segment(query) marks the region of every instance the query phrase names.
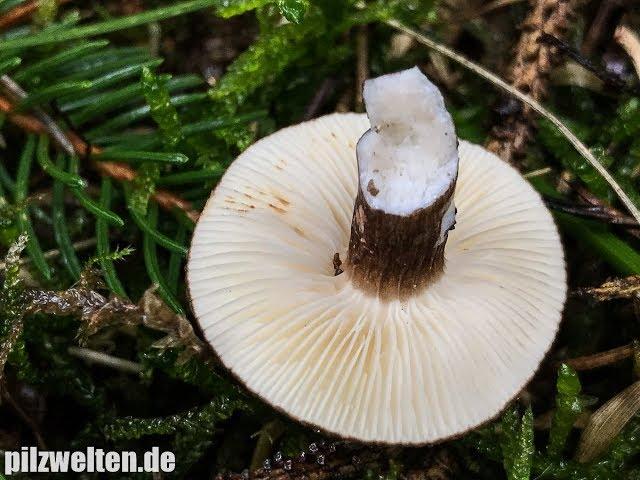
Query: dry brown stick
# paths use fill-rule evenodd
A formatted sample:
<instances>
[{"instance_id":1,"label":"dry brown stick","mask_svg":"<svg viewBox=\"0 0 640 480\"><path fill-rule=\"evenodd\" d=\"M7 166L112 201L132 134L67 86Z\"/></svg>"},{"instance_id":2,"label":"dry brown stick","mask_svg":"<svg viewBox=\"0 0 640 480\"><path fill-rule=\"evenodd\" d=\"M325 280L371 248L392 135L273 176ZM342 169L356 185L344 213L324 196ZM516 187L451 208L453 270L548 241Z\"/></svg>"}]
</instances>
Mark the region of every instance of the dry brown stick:
<instances>
[{"instance_id":1,"label":"dry brown stick","mask_svg":"<svg viewBox=\"0 0 640 480\"><path fill-rule=\"evenodd\" d=\"M578 357L566 360L563 362L571 367L575 370L589 370L617 363L633 356L635 349L634 344L629 344L620 347L590 355Z\"/></svg>"},{"instance_id":2,"label":"dry brown stick","mask_svg":"<svg viewBox=\"0 0 640 480\"><path fill-rule=\"evenodd\" d=\"M630 230L635 233L640 226L636 220L629 216L621 216L613 215L607 210L605 206L577 203L573 203L559 200L547 196L543 196L544 201L548 208L557 211L567 213L584 218L596 220L605 223L622 227Z\"/></svg>"},{"instance_id":3,"label":"dry brown stick","mask_svg":"<svg viewBox=\"0 0 640 480\"><path fill-rule=\"evenodd\" d=\"M522 33L516 48L515 59L510 69L509 79L514 87L521 91L526 93L536 100L540 100L545 96L547 79L553 65L553 58L554 48L539 42L540 36L544 33L557 37L563 37L569 25L569 20L573 10L573 0L535 0L531 11L522 25ZM486 147L511 164L515 157L523 153L527 143L531 139L534 122L532 109L525 105L522 109L504 118L501 123L493 128Z\"/></svg>"},{"instance_id":4,"label":"dry brown stick","mask_svg":"<svg viewBox=\"0 0 640 480\"><path fill-rule=\"evenodd\" d=\"M0 29L5 29L30 17L34 12L38 10L39 4L39 0L33 0L16 6L0 17Z\"/></svg>"},{"instance_id":5,"label":"dry brown stick","mask_svg":"<svg viewBox=\"0 0 640 480\"><path fill-rule=\"evenodd\" d=\"M581 50L584 55L589 56L593 54L606 36L610 35L610 25L617 15L629 2L628 0L602 0L595 17L585 35Z\"/></svg>"},{"instance_id":6,"label":"dry brown stick","mask_svg":"<svg viewBox=\"0 0 640 480\"><path fill-rule=\"evenodd\" d=\"M41 450L47 450L47 445L35 420L25 412L18 402L16 402L7 389L5 384L4 386L0 386L1 396L18 415L31 431L35 439L38 446Z\"/></svg>"},{"instance_id":7,"label":"dry brown stick","mask_svg":"<svg viewBox=\"0 0 640 480\"><path fill-rule=\"evenodd\" d=\"M325 102L335 88L337 83L336 79L328 76L321 84L308 105L302 118L303 121L310 120L315 117L323 106Z\"/></svg>"},{"instance_id":8,"label":"dry brown stick","mask_svg":"<svg viewBox=\"0 0 640 480\"><path fill-rule=\"evenodd\" d=\"M493 1L483 4L476 12L475 16L480 16L485 15L497 9L500 9L511 5L517 3L524 1L525 0L493 0Z\"/></svg>"},{"instance_id":9,"label":"dry brown stick","mask_svg":"<svg viewBox=\"0 0 640 480\"><path fill-rule=\"evenodd\" d=\"M0 17L0 31L23 21L26 21L38 10L40 2L39 0L33 0L21 4L13 8ZM61 5L69 2L71 0L58 0L57 3Z\"/></svg>"},{"instance_id":10,"label":"dry brown stick","mask_svg":"<svg viewBox=\"0 0 640 480\"><path fill-rule=\"evenodd\" d=\"M48 134L64 151L70 155L75 153L73 147L63 131L49 115L38 107L32 109L32 115L43 124ZM7 75L0 75L0 83L13 102L18 103L27 98L28 94L23 88Z\"/></svg>"},{"instance_id":11,"label":"dry brown stick","mask_svg":"<svg viewBox=\"0 0 640 480\"><path fill-rule=\"evenodd\" d=\"M355 112L364 112L363 86L369 75L369 51L368 30L366 25L363 25L358 28L356 36L356 63L355 102Z\"/></svg>"},{"instance_id":12,"label":"dry brown stick","mask_svg":"<svg viewBox=\"0 0 640 480\"><path fill-rule=\"evenodd\" d=\"M8 114L8 118L12 123L29 132L40 134L49 132L43 122L33 116L15 113L13 104L8 99L0 96L0 111ZM160 206L170 211L176 209L183 211L193 222L197 221L199 214L190 202L179 197L168 191L157 189L153 197ZM104 161L93 161L94 167L102 174L121 181L132 181L138 174L128 165L120 162ZM103 151L100 147L88 145L82 138L73 132L66 132L66 136L71 142L76 152L82 156L90 154L98 156Z\"/></svg>"},{"instance_id":13,"label":"dry brown stick","mask_svg":"<svg viewBox=\"0 0 640 480\"><path fill-rule=\"evenodd\" d=\"M504 8L514 4L519 3L526 0L494 0L487 3L482 4L481 6L473 10L469 13L458 16L457 11L456 12L455 18L451 19L456 23L464 23L479 17L484 16L496 10Z\"/></svg>"},{"instance_id":14,"label":"dry brown stick","mask_svg":"<svg viewBox=\"0 0 640 480\"><path fill-rule=\"evenodd\" d=\"M628 216L623 212L609 205L582 185L574 182L570 185L584 201L593 206L602 208L602 211L612 217L624 221L628 220ZM635 237L640 238L640 230L631 228L626 231Z\"/></svg>"}]
</instances>

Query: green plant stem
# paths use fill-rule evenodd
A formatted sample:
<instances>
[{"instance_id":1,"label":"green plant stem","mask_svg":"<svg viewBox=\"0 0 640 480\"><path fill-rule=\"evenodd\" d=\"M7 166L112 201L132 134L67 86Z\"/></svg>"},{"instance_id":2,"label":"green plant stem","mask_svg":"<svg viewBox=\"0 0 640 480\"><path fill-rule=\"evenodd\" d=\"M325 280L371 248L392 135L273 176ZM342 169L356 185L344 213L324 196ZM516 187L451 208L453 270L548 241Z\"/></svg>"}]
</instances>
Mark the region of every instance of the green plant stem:
<instances>
[{"instance_id":1,"label":"green plant stem","mask_svg":"<svg viewBox=\"0 0 640 480\"><path fill-rule=\"evenodd\" d=\"M65 65L64 70L60 72L66 81L89 79L95 79L102 75L107 75L115 70L144 62L152 60L147 52L138 48L126 48L108 50L97 55L90 55L77 61L70 65Z\"/></svg>"},{"instance_id":2,"label":"green plant stem","mask_svg":"<svg viewBox=\"0 0 640 480\"><path fill-rule=\"evenodd\" d=\"M88 42L78 46L65 50L60 53L47 57L24 68L14 74L14 79L19 83L26 81L51 69L67 62L81 57L88 52L105 47L109 42L105 40L100 40L92 42Z\"/></svg>"},{"instance_id":3,"label":"green plant stem","mask_svg":"<svg viewBox=\"0 0 640 480\"><path fill-rule=\"evenodd\" d=\"M35 234L31 220L27 208L23 208L17 219L18 226L20 230L28 235L27 245L26 249L34 265L46 280L52 279L52 272L46 261L43 251ZM36 145L36 137L33 135L28 135L26 143L19 160L18 171L17 171L14 197L16 204L21 205L25 204L27 200L28 190L28 183Z\"/></svg>"},{"instance_id":4,"label":"green plant stem","mask_svg":"<svg viewBox=\"0 0 640 480\"><path fill-rule=\"evenodd\" d=\"M158 262L156 244L156 238L152 232L156 231L158 212L157 204L150 204L148 211L148 223L149 229L144 232L143 245L143 251L145 263L150 279L156 287L159 295L177 314L184 314L184 310L177 299L172 292L172 290L167 284L161 272Z\"/></svg>"},{"instance_id":5,"label":"green plant stem","mask_svg":"<svg viewBox=\"0 0 640 480\"><path fill-rule=\"evenodd\" d=\"M206 169L194 171L181 172L160 177L157 183L158 185L169 186L180 185L203 182L211 180L217 180L224 174L225 168L219 165L219 168L211 169Z\"/></svg>"},{"instance_id":6,"label":"green plant stem","mask_svg":"<svg viewBox=\"0 0 640 480\"><path fill-rule=\"evenodd\" d=\"M150 108L147 104L121 114L105 122L95 129L90 132L92 136L105 132L123 128L135 122L150 116ZM207 98L206 94L198 92L173 96L170 100L170 104L175 107L201 102Z\"/></svg>"},{"instance_id":7,"label":"green plant stem","mask_svg":"<svg viewBox=\"0 0 640 480\"><path fill-rule=\"evenodd\" d=\"M595 222L577 218L568 214L556 212L554 215L562 229L577 240L588 245L594 250L608 263L622 274L627 275L640 274L640 254L628 244L619 238L606 227ZM553 198L563 198L552 185L541 177L530 178L530 183L540 192Z\"/></svg>"},{"instance_id":8,"label":"green plant stem","mask_svg":"<svg viewBox=\"0 0 640 480\"><path fill-rule=\"evenodd\" d=\"M212 129L222 128L250 122L267 116L268 112L265 110L256 110L256 111L239 114L229 118L222 118L218 117L204 120L184 125L183 132L186 135L193 135L191 134L206 132Z\"/></svg>"},{"instance_id":9,"label":"green plant stem","mask_svg":"<svg viewBox=\"0 0 640 480\"><path fill-rule=\"evenodd\" d=\"M86 137L94 143L105 144L120 144L129 142L136 145L137 148L150 148L158 146L163 141L157 132L145 134L137 134L128 132L102 136L108 130L112 130L113 124L107 128L103 128L110 122L109 120L104 124L87 132ZM214 131L223 128L239 125L266 117L267 113L265 110L258 110L254 112L245 113L231 117L217 117L183 125L182 131L185 136ZM114 121L123 117L114 117ZM126 115L132 112L127 112L122 115Z\"/></svg>"},{"instance_id":10,"label":"green plant stem","mask_svg":"<svg viewBox=\"0 0 640 480\"><path fill-rule=\"evenodd\" d=\"M171 252L169 260L169 265L167 277L167 282L173 294L177 294L178 292L180 273L180 268L182 264L183 256L175 252ZM187 229L184 224L180 223L175 236L175 241L183 245L186 240Z\"/></svg>"},{"instance_id":11,"label":"green plant stem","mask_svg":"<svg viewBox=\"0 0 640 480\"><path fill-rule=\"evenodd\" d=\"M171 152L160 152L138 151L127 150L116 148L105 149L102 153L93 156L97 160L115 160L132 163L149 161L154 162L177 164L183 164L188 162L188 158L184 154Z\"/></svg>"},{"instance_id":12,"label":"green plant stem","mask_svg":"<svg viewBox=\"0 0 640 480\"><path fill-rule=\"evenodd\" d=\"M123 80L136 76L145 66L150 67L156 67L163 63L162 59L149 60L149 61L127 66L108 73L100 77L91 80L91 85L88 90L94 91L103 89L111 86ZM90 101L87 101L87 96L83 93L68 95L61 99L59 103L64 103L67 111L82 106L90 105ZM76 102L71 100L77 98Z\"/></svg>"},{"instance_id":13,"label":"green plant stem","mask_svg":"<svg viewBox=\"0 0 640 480\"><path fill-rule=\"evenodd\" d=\"M139 83L135 83L118 90L100 93L92 96L91 104L83 109L70 115L70 120L76 125L81 125L93 119L102 114L105 114L111 111L120 109L124 105L136 101L142 93L142 89ZM167 87L171 92L199 86L202 84L202 79L195 75L188 75L172 78L166 74L160 77L167 82ZM64 104L60 107L63 112L69 109L68 104Z\"/></svg>"},{"instance_id":14,"label":"green plant stem","mask_svg":"<svg viewBox=\"0 0 640 480\"><path fill-rule=\"evenodd\" d=\"M87 194L84 189L76 188L71 188L72 193L84 208L98 218L100 218L112 225L120 228L124 226L124 221L120 216L91 199ZM70 168L72 173L77 174L79 168L78 163L78 158L74 156L70 158Z\"/></svg>"},{"instance_id":15,"label":"green plant stem","mask_svg":"<svg viewBox=\"0 0 640 480\"><path fill-rule=\"evenodd\" d=\"M16 188L14 180L12 179L3 162L0 162L0 182L10 193L14 194Z\"/></svg>"},{"instance_id":16,"label":"green plant stem","mask_svg":"<svg viewBox=\"0 0 640 480\"><path fill-rule=\"evenodd\" d=\"M18 57L12 57L8 59L0 62L0 75L3 75L7 73L21 64L21 59Z\"/></svg>"},{"instance_id":17,"label":"green plant stem","mask_svg":"<svg viewBox=\"0 0 640 480\"><path fill-rule=\"evenodd\" d=\"M144 215L135 208L130 207L129 211L134 221L143 233L147 235L154 240L154 242L172 252L185 256L187 255L188 250L184 245L180 244L158 231L154 222L144 217ZM156 204L150 203L149 208Z\"/></svg>"},{"instance_id":18,"label":"green plant stem","mask_svg":"<svg viewBox=\"0 0 640 480\"><path fill-rule=\"evenodd\" d=\"M70 93L86 90L92 87L92 82L84 80L84 81L61 82L39 90L34 93L31 93L18 103L17 108L19 111L23 111L27 109L45 104Z\"/></svg>"},{"instance_id":19,"label":"green plant stem","mask_svg":"<svg viewBox=\"0 0 640 480\"><path fill-rule=\"evenodd\" d=\"M49 154L49 137L46 135L40 135L36 154L38 162L43 170L54 179L72 188L84 189L87 185L85 180L74 174L66 172L55 165L52 161Z\"/></svg>"},{"instance_id":20,"label":"green plant stem","mask_svg":"<svg viewBox=\"0 0 640 480\"><path fill-rule=\"evenodd\" d=\"M124 288L117 275L113 260L110 259L110 255L108 223L106 219L102 217L96 217L96 235L98 262L102 269L106 283L110 290L120 297L126 298L127 296ZM109 211L111 203L112 191L112 185L111 180L107 177L103 177L102 181L100 199L100 206L104 211Z\"/></svg>"},{"instance_id":21,"label":"green plant stem","mask_svg":"<svg viewBox=\"0 0 640 480\"><path fill-rule=\"evenodd\" d=\"M64 206L64 190L65 184L58 179L54 179L53 190L52 208L53 214L53 224L54 236L58 246L63 263L71 276L75 280L80 279L81 266L75 251L68 229ZM65 156L59 155L57 159L57 167L62 171L65 167Z\"/></svg>"}]
</instances>

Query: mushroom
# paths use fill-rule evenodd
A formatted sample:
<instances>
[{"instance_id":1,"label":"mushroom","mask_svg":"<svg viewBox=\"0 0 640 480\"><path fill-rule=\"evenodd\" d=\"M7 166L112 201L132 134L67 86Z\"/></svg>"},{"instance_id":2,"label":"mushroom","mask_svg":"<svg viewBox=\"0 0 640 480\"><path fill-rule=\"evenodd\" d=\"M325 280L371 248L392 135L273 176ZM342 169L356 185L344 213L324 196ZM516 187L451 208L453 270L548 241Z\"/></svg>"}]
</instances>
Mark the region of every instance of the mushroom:
<instances>
[{"instance_id":1,"label":"mushroom","mask_svg":"<svg viewBox=\"0 0 640 480\"><path fill-rule=\"evenodd\" d=\"M343 437L388 444L425 444L456 436L495 417L533 375L556 335L567 291L563 250L554 221L537 193L516 170L480 146L458 139L439 90L416 68L366 81L364 95L368 115L332 114L279 131L255 143L234 161L211 195L195 229L188 264L187 279L193 310L205 337L223 363L249 390L295 419Z\"/></svg>"}]
</instances>

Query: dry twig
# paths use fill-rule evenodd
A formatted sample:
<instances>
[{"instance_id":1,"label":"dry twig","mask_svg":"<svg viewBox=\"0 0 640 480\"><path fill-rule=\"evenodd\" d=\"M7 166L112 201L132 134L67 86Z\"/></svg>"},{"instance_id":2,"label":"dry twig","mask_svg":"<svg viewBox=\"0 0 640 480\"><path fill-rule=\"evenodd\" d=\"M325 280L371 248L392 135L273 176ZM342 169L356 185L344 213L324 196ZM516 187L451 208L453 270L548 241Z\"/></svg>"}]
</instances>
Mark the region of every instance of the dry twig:
<instances>
[{"instance_id":1,"label":"dry twig","mask_svg":"<svg viewBox=\"0 0 640 480\"><path fill-rule=\"evenodd\" d=\"M144 370L141 364L128 360L106 354L106 353L82 347L70 346L67 350L69 354L85 361L88 363L95 363L103 366L130 373L139 374Z\"/></svg>"},{"instance_id":2,"label":"dry twig","mask_svg":"<svg viewBox=\"0 0 640 480\"><path fill-rule=\"evenodd\" d=\"M640 225L634 218L623 214L617 211L612 212L608 206L599 203L579 204L564 201L554 198L548 196L544 196L544 200L547 207L553 210L570 214L576 216L600 221L601 222L625 228L631 233L637 236ZM526 174L525 177L529 178Z\"/></svg>"},{"instance_id":3,"label":"dry twig","mask_svg":"<svg viewBox=\"0 0 640 480\"><path fill-rule=\"evenodd\" d=\"M566 364L578 371L595 369L617 363L633 356L636 350L634 344L629 344L620 347L590 355L569 359L562 362Z\"/></svg>"},{"instance_id":4,"label":"dry twig","mask_svg":"<svg viewBox=\"0 0 640 480\"><path fill-rule=\"evenodd\" d=\"M584 55L592 55L596 50L602 41L610 35L610 25L629 2L629 0L602 0L595 17L587 31L582 44L581 50Z\"/></svg>"},{"instance_id":5,"label":"dry twig","mask_svg":"<svg viewBox=\"0 0 640 480\"><path fill-rule=\"evenodd\" d=\"M22 407L13 397L7 389L5 383L0 386L0 395L3 400L5 400L32 432L38 446L42 450L47 450L47 445L37 423Z\"/></svg>"},{"instance_id":6,"label":"dry twig","mask_svg":"<svg viewBox=\"0 0 640 480\"><path fill-rule=\"evenodd\" d=\"M364 112L363 86L369 75L369 43L367 25L363 25L358 28L356 35L356 66L355 99L355 112Z\"/></svg>"},{"instance_id":7,"label":"dry twig","mask_svg":"<svg viewBox=\"0 0 640 480\"><path fill-rule=\"evenodd\" d=\"M327 99L335 89L337 82L335 78L329 77L324 79L308 105L302 118L303 121L310 120L315 117L324 105Z\"/></svg>"}]
</instances>

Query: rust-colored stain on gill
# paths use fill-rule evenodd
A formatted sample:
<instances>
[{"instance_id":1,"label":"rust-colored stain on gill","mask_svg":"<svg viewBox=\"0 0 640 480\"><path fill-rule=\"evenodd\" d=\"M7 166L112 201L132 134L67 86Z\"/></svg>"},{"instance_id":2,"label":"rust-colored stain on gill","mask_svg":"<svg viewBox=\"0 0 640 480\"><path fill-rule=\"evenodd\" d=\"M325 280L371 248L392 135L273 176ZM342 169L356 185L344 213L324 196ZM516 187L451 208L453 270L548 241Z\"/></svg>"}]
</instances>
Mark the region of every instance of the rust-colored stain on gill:
<instances>
[{"instance_id":1,"label":"rust-colored stain on gill","mask_svg":"<svg viewBox=\"0 0 640 480\"><path fill-rule=\"evenodd\" d=\"M277 212L282 214L286 213L286 210L280 207L273 204L274 203L269 203L269 207L270 207L276 211Z\"/></svg>"},{"instance_id":2,"label":"rust-colored stain on gill","mask_svg":"<svg viewBox=\"0 0 640 480\"><path fill-rule=\"evenodd\" d=\"M282 197L276 195L275 197L282 205L286 206L290 205L290 202Z\"/></svg>"}]
</instances>

